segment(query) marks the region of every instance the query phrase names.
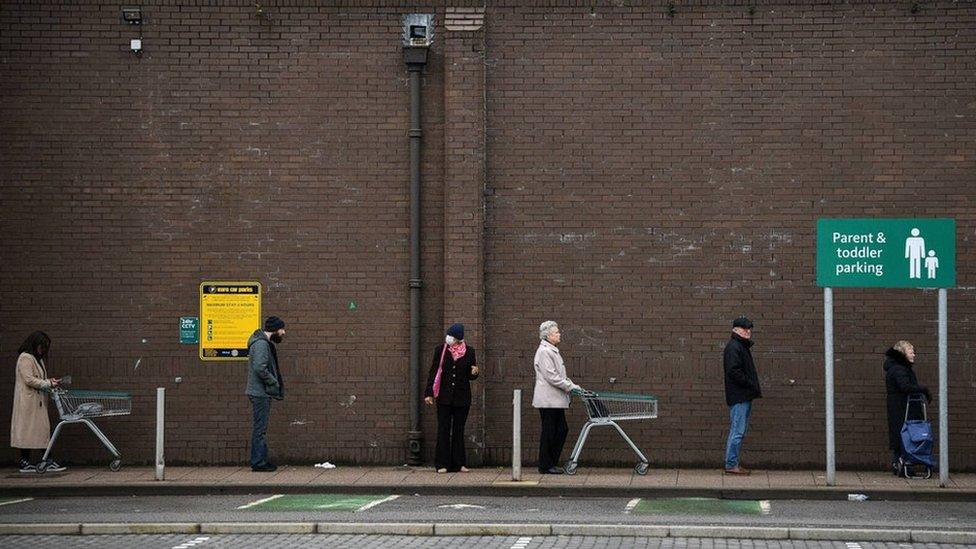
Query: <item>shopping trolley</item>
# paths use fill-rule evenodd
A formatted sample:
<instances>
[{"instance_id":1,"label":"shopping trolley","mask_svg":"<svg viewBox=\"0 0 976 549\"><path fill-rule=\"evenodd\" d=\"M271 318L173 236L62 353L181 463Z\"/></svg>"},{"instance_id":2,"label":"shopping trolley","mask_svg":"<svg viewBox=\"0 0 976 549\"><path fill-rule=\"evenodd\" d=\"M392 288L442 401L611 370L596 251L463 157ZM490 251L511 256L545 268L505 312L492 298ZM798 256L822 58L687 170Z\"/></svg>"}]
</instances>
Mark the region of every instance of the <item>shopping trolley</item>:
<instances>
[{"instance_id":1,"label":"shopping trolley","mask_svg":"<svg viewBox=\"0 0 976 549\"><path fill-rule=\"evenodd\" d=\"M657 418L658 410L657 398L653 396L621 393L602 393L575 390L571 392L581 397L589 419L583 427L569 459L565 465L565 472L570 475L575 474L579 458L586 439L591 429L596 426L609 425L614 427L627 442L639 457L640 461L635 467L635 472L640 475L645 475L648 468L648 461L645 456L618 424L617 421L647 419Z\"/></svg>"},{"instance_id":2,"label":"shopping trolley","mask_svg":"<svg viewBox=\"0 0 976 549\"><path fill-rule=\"evenodd\" d=\"M36 468L39 473L45 472L51 451L63 427L68 424L83 423L97 436L114 457L109 466L110 470L117 471L121 468L121 454L104 434L94 423L91 418L111 416L129 415L131 411L132 396L126 392L78 390L55 387L50 390L61 420L56 427L41 462Z\"/></svg>"}]
</instances>

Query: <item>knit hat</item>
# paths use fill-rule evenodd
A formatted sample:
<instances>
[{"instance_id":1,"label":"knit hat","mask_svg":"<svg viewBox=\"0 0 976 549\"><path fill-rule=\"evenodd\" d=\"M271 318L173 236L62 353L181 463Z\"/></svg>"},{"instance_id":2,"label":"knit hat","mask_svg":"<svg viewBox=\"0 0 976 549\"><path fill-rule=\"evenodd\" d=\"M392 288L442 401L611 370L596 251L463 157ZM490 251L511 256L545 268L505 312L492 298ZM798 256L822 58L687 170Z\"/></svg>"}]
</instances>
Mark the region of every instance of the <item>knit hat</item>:
<instances>
[{"instance_id":1,"label":"knit hat","mask_svg":"<svg viewBox=\"0 0 976 549\"><path fill-rule=\"evenodd\" d=\"M464 339L464 328L463 324L455 323L450 326L447 330L446 335L451 336L460 341Z\"/></svg>"},{"instance_id":2,"label":"knit hat","mask_svg":"<svg viewBox=\"0 0 976 549\"><path fill-rule=\"evenodd\" d=\"M264 327L264 331L269 332L274 332L285 327L285 322L276 316L270 316L265 320Z\"/></svg>"}]
</instances>

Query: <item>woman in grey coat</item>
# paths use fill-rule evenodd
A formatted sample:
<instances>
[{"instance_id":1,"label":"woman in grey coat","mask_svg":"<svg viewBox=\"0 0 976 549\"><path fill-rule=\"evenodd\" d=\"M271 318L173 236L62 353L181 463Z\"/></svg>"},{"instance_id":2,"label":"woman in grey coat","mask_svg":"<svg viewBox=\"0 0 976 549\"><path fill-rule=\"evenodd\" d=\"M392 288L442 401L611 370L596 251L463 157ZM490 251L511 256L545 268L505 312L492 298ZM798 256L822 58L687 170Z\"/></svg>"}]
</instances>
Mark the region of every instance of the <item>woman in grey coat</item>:
<instances>
[{"instance_id":1,"label":"woman in grey coat","mask_svg":"<svg viewBox=\"0 0 976 549\"><path fill-rule=\"evenodd\" d=\"M581 388L566 376L566 369L558 348L561 336L557 323L553 321L544 321L539 328L540 344L535 355L534 364L536 379L532 405L540 411L541 428L538 469L541 474L562 474L565 470L557 465L568 433L565 412L570 403L570 391Z\"/></svg>"}]
</instances>

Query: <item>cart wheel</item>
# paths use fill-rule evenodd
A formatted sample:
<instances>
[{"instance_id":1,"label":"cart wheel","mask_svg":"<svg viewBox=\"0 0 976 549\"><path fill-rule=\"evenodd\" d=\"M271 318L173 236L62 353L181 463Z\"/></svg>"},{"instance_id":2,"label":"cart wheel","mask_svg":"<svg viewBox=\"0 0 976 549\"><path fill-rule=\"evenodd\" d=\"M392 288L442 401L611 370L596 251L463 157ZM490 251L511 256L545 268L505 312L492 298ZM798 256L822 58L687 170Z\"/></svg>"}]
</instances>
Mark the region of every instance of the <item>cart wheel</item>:
<instances>
[{"instance_id":1,"label":"cart wheel","mask_svg":"<svg viewBox=\"0 0 976 549\"><path fill-rule=\"evenodd\" d=\"M116 472L120 470L122 465L121 460L122 459L115 459L110 463L109 467L111 471Z\"/></svg>"},{"instance_id":2,"label":"cart wheel","mask_svg":"<svg viewBox=\"0 0 976 549\"><path fill-rule=\"evenodd\" d=\"M639 462L635 467L635 472L639 475L643 476L647 473L649 465L647 462Z\"/></svg>"},{"instance_id":3,"label":"cart wheel","mask_svg":"<svg viewBox=\"0 0 976 549\"><path fill-rule=\"evenodd\" d=\"M44 460L42 460L36 465L36 469L37 473L41 473L42 474L46 472L48 467L48 461Z\"/></svg>"},{"instance_id":4,"label":"cart wheel","mask_svg":"<svg viewBox=\"0 0 976 549\"><path fill-rule=\"evenodd\" d=\"M930 479L932 475L932 468L928 467L926 467L926 470L924 478L926 479Z\"/></svg>"},{"instance_id":5,"label":"cart wheel","mask_svg":"<svg viewBox=\"0 0 976 549\"><path fill-rule=\"evenodd\" d=\"M574 475L576 471L578 465L576 461L571 460L566 462L564 469L567 475Z\"/></svg>"}]
</instances>

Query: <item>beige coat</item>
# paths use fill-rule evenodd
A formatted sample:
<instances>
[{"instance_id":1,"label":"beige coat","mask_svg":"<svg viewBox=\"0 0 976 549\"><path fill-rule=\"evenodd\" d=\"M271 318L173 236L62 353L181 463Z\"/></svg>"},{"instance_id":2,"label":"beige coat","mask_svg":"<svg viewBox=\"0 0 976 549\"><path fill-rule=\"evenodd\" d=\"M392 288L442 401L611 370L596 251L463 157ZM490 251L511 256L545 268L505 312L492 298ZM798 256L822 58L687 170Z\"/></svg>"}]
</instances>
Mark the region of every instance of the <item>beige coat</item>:
<instances>
[{"instance_id":1,"label":"beige coat","mask_svg":"<svg viewBox=\"0 0 976 549\"><path fill-rule=\"evenodd\" d=\"M50 437L50 422L48 414L47 394L41 390L51 387L43 361L38 361L30 353L21 353L18 359L11 422L11 446L15 448L31 449L46 448Z\"/></svg>"},{"instance_id":2,"label":"beige coat","mask_svg":"<svg viewBox=\"0 0 976 549\"><path fill-rule=\"evenodd\" d=\"M557 347L542 339L535 355L534 363L536 378L532 405L536 408L568 408L570 404L570 391L578 386L567 377L564 363Z\"/></svg>"}]
</instances>

